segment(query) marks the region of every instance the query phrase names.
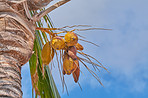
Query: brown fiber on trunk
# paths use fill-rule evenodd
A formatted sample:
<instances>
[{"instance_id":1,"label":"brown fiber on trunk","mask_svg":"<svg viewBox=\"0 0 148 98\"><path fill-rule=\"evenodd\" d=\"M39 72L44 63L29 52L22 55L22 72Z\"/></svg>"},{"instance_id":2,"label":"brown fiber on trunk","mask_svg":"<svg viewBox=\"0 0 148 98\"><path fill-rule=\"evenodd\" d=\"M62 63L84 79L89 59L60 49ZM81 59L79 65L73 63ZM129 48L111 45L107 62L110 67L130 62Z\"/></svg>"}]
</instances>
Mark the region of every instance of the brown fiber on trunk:
<instances>
[{"instance_id":1,"label":"brown fiber on trunk","mask_svg":"<svg viewBox=\"0 0 148 98\"><path fill-rule=\"evenodd\" d=\"M41 8L47 5L52 1L54 0L27 0L29 7L29 9L34 10L40 9Z\"/></svg>"},{"instance_id":2,"label":"brown fiber on trunk","mask_svg":"<svg viewBox=\"0 0 148 98\"><path fill-rule=\"evenodd\" d=\"M34 23L25 16L24 10L20 9L17 8L19 7L13 7L15 6L10 4L12 3L1 2L7 0L0 0L0 43L0 98L2 97L17 98L22 98L21 83L21 66L25 64L29 60L31 56L33 51L34 37L35 27ZM21 4L17 4L17 6L21 6Z\"/></svg>"},{"instance_id":3,"label":"brown fiber on trunk","mask_svg":"<svg viewBox=\"0 0 148 98\"><path fill-rule=\"evenodd\" d=\"M0 98L4 97L15 98L20 98L22 97L21 84L21 68L19 64L20 63L15 62L18 61L12 57L0 55Z\"/></svg>"}]
</instances>

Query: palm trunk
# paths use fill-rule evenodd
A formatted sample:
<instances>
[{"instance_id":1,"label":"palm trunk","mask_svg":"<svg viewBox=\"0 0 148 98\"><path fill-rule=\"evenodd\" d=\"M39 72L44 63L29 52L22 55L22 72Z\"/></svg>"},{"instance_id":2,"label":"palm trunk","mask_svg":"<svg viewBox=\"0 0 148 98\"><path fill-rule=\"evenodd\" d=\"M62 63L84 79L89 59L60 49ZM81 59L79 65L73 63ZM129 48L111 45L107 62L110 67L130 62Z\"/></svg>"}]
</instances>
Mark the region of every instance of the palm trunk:
<instances>
[{"instance_id":1,"label":"palm trunk","mask_svg":"<svg viewBox=\"0 0 148 98\"><path fill-rule=\"evenodd\" d=\"M15 98L20 98L22 97L21 84L21 69L20 65L16 62L15 63L15 59L11 57L3 56L5 55L0 55L0 98L4 97Z\"/></svg>"},{"instance_id":2,"label":"palm trunk","mask_svg":"<svg viewBox=\"0 0 148 98\"><path fill-rule=\"evenodd\" d=\"M18 13L11 7L9 3L3 2L0 1L0 43L0 97L20 98L22 98L21 83L21 66L25 64L29 59L31 57L33 48L34 38L35 27L32 21L28 20L25 16L24 12Z\"/></svg>"}]
</instances>

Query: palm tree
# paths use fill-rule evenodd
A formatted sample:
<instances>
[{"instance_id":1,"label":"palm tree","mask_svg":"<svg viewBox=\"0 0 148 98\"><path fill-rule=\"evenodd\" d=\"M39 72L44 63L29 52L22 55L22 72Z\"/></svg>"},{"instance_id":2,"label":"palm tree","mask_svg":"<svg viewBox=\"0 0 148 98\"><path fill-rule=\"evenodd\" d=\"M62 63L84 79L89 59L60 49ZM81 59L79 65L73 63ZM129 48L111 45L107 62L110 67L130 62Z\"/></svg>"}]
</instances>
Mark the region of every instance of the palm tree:
<instances>
[{"instance_id":1,"label":"palm tree","mask_svg":"<svg viewBox=\"0 0 148 98\"><path fill-rule=\"evenodd\" d=\"M57 89L55 85L50 71L48 67L48 66L43 67L42 65L41 56L41 51L43 44L42 42L47 40L45 33L41 33L35 32L36 26L42 27L43 26L40 20L42 16L43 17L44 17L45 22L47 22L49 27L52 26L48 15L45 15L48 13L58 7L71 0L63 0L50 7L45 10L40 8L45 6L53 0L0 0L0 52L0 97L21 98L22 98L21 81L21 68L25 63L29 61L30 65L30 69L33 87L35 91L36 96L40 95L43 98L55 98L60 97L58 93ZM37 13L38 9L40 9L41 13ZM31 17L30 10L32 14L32 16ZM43 72L44 70L44 74L43 76Z\"/></svg>"},{"instance_id":2,"label":"palm tree","mask_svg":"<svg viewBox=\"0 0 148 98\"><path fill-rule=\"evenodd\" d=\"M74 31L91 30L95 29L100 30L108 30L110 29L98 28L76 29L69 31L65 30L65 28L80 27L85 25L66 26L62 28L53 28L53 26L48 13L62 5L70 1L71 0L62 0L58 2L46 9L42 8L48 4L53 0L0 0L0 58L0 97L22 98L21 81L21 67L29 61L32 83L33 91L32 89L33 97L37 97L39 96L42 98L60 98L59 94L52 76L52 74L48 65L53 58L54 54L56 54L56 58L58 62L58 66L60 75L63 88L66 88L66 84L64 80L64 74L70 75L72 73L75 83L78 83L80 85L78 81L80 73L80 69L79 62L81 62L86 68L98 81L102 85L99 78L96 73L91 70L85 63L92 64L94 70L99 70L98 67L100 67L107 70L100 62L93 57L83 52L83 46L78 43L78 37L78 36L82 37L81 35L74 33ZM54 34L52 30L64 30ZM79 40L87 42L92 44L97 45L93 43L83 39L79 39ZM49 41L45 32L49 33L50 39ZM60 52L60 59L58 59L57 53ZM46 23L47 28L43 28L44 24L42 23ZM58 35L62 33L66 33L65 36ZM76 52L77 53L83 57L77 56ZM89 27L88 24L84 26ZM40 19L43 17L43 20ZM60 64L63 66L59 66ZM35 96L34 94L35 91Z\"/></svg>"}]
</instances>

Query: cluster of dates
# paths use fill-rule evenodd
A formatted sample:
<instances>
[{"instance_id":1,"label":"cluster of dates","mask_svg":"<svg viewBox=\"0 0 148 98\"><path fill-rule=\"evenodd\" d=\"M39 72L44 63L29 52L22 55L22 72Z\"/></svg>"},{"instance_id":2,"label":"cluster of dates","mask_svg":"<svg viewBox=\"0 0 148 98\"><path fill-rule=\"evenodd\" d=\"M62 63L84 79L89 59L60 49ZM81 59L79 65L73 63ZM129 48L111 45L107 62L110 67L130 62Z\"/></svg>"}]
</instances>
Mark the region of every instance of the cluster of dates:
<instances>
[{"instance_id":1,"label":"cluster of dates","mask_svg":"<svg viewBox=\"0 0 148 98\"><path fill-rule=\"evenodd\" d=\"M77 50L83 50L83 46L78 43L78 37L74 32L70 31L65 34L64 38L63 38L59 36L54 36L49 43L46 43L43 48L42 53L42 58L43 64L48 65L53 58L54 56L54 51L57 50L63 50L64 52L62 56L63 62L62 69L63 67L63 75L68 74L66 75L70 75L72 72L73 77L75 82L77 83L79 78L80 73L79 58L77 56Z\"/></svg>"}]
</instances>

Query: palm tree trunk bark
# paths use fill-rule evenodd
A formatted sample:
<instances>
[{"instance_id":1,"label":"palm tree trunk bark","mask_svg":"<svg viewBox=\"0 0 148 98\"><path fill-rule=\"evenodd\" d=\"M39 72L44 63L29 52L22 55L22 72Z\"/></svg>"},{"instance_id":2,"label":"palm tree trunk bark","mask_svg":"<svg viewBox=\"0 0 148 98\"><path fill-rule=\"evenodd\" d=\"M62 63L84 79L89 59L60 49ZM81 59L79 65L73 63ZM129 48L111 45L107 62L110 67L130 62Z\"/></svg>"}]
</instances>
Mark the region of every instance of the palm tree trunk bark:
<instances>
[{"instance_id":1,"label":"palm tree trunk bark","mask_svg":"<svg viewBox=\"0 0 148 98\"><path fill-rule=\"evenodd\" d=\"M24 13L24 11L20 11L19 13L15 10L21 10L21 9L19 9L15 6L10 6L10 4L5 2L1 2L0 0L0 42L0 98L4 97L15 98L22 98L21 83L21 66L25 64L30 58L33 52L34 34L35 30L35 26L32 20L27 19ZM21 6L19 6L19 8L23 7ZM6 0L2 0L3 1L5 1Z\"/></svg>"},{"instance_id":2,"label":"palm tree trunk bark","mask_svg":"<svg viewBox=\"0 0 148 98\"><path fill-rule=\"evenodd\" d=\"M0 98L6 97L13 98L20 98L22 97L21 84L21 68L19 64L20 63L15 62L16 60L14 58L5 56L4 55L0 55Z\"/></svg>"}]
</instances>

